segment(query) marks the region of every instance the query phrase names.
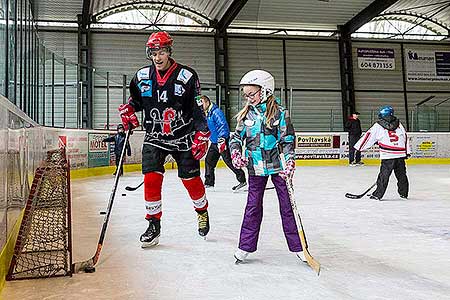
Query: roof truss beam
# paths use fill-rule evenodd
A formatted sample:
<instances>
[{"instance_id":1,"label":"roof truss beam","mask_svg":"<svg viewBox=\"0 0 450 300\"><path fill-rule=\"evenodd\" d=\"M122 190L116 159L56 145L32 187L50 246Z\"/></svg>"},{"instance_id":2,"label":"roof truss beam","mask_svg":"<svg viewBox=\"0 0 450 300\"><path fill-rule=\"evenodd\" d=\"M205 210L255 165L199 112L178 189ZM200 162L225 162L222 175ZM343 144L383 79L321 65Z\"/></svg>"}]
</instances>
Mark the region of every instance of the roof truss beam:
<instances>
[{"instance_id":1,"label":"roof truss beam","mask_svg":"<svg viewBox=\"0 0 450 300\"><path fill-rule=\"evenodd\" d=\"M401 19L402 16L407 17L413 17L421 19L431 23L443 29L450 30L450 26L449 28L433 19L427 16L423 15L410 13L402 11L397 11L399 12L389 12L380 14L379 17L383 17L386 20L397 20Z\"/></svg>"},{"instance_id":2,"label":"roof truss beam","mask_svg":"<svg viewBox=\"0 0 450 300\"><path fill-rule=\"evenodd\" d=\"M199 21L195 16L199 17L210 22L212 20L207 16L200 13L191 8L182 6L175 3L166 3L165 0L163 1L164 5L161 5L161 1L154 1L136 0L131 3L121 3L107 8L100 11L93 15L94 22L99 19L99 15L102 18L111 15L120 11L125 11L133 9L148 9L165 11L166 13L173 12L180 15L193 19L199 23L203 23L206 21ZM159 16L159 20L163 19L164 15L160 17ZM148 7L154 5L159 8L153 7ZM180 11L186 12L181 14Z\"/></svg>"},{"instance_id":3,"label":"roof truss beam","mask_svg":"<svg viewBox=\"0 0 450 300\"><path fill-rule=\"evenodd\" d=\"M86 28L90 21L90 10L91 0L83 0L82 15L81 19L82 25L85 29Z\"/></svg>"},{"instance_id":4,"label":"roof truss beam","mask_svg":"<svg viewBox=\"0 0 450 300\"><path fill-rule=\"evenodd\" d=\"M217 24L216 28L221 32L225 31L232 22L237 16L241 10L245 5L247 2L247 0L234 0L222 17L217 23Z\"/></svg>"},{"instance_id":5,"label":"roof truss beam","mask_svg":"<svg viewBox=\"0 0 450 300\"><path fill-rule=\"evenodd\" d=\"M345 34L350 34L354 32L384 11L399 0L375 0L369 5L341 27L341 32Z\"/></svg>"}]
</instances>

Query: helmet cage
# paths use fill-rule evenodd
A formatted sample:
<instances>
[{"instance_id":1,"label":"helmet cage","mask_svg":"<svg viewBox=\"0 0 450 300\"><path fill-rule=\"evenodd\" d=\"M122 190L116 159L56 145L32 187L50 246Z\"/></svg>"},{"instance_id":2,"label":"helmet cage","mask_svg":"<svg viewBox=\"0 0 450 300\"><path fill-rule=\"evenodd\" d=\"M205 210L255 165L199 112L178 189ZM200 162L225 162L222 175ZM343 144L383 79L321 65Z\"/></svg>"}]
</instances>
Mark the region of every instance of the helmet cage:
<instances>
[{"instance_id":1,"label":"helmet cage","mask_svg":"<svg viewBox=\"0 0 450 300\"><path fill-rule=\"evenodd\" d=\"M146 55L148 59L151 59L151 52L154 51L160 50L166 48L169 53L170 56L172 52L173 41L172 37L168 33L164 31L159 31L161 32L155 32L151 34L147 41L146 46Z\"/></svg>"},{"instance_id":2,"label":"helmet cage","mask_svg":"<svg viewBox=\"0 0 450 300\"><path fill-rule=\"evenodd\" d=\"M153 51L157 51L165 49L169 54L170 57L172 54L172 47L168 47L154 48L150 48L148 45L146 48L146 55L147 59L152 60L152 53Z\"/></svg>"}]
</instances>

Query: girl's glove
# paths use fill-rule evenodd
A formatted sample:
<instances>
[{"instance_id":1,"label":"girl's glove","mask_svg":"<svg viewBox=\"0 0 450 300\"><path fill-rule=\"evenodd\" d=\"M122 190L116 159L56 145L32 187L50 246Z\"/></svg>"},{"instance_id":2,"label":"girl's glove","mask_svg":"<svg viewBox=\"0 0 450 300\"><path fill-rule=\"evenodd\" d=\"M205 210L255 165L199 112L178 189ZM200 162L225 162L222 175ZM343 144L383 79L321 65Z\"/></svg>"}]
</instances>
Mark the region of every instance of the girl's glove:
<instances>
[{"instance_id":1,"label":"girl's glove","mask_svg":"<svg viewBox=\"0 0 450 300\"><path fill-rule=\"evenodd\" d=\"M278 174L286 181L291 180L293 177L295 170L295 160L290 160L286 162L285 169Z\"/></svg>"},{"instance_id":2,"label":"girl's glove","mask_svg":"<svg viewBox=\"0 0 450 300\"><path fill-rule=\"evenodd\" d=\"M235 168L240 169L247 166L248 162L248 159L244 157L242 157L242 154L236 149L232 151L231 157L232 159L232 163Z\"/></svg>"}]
</instances>

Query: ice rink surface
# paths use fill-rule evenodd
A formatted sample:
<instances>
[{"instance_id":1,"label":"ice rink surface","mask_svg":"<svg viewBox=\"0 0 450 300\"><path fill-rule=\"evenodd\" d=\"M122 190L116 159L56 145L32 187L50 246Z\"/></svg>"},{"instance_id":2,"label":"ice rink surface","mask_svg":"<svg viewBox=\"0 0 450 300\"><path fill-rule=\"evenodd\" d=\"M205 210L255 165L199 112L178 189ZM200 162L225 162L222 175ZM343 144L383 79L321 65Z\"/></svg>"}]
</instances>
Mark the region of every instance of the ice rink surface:
<instances>
[{"instance_id":1,"label":"ice rink surface","mask_svg":"<svg viewBox=\"0 0 450 300\"><path fill-rule=\"evenodd\" d=\"M297 167L295 179L295 193L312 255L323 265L320 277L288 250L282 231L275 190L265 191L264 216L257 252L250 254L248 264L234 265L233 254L237 246L241 222L246 201L246 193L232 193L231 188L236 182L231 172L225 168L217 169L215 191L207 190L211 228L206 242L198 236L196 215L189 197L175 171L171 170L166 173L163 185L163 214L160 245L150 249L141 249L139 239L147 224L144 218L143 188L133 192L124 191L126 185L136 186L143 180L140 173L130 173L121 178L103 250L94 274L76 274L72 277L7 282L2 295L3 299L216 299L362 299L421 299L425 300L450 299L450 165L416 165L407 167L410 184L410 199L402 200L396 192L396 181L393 174L384 201L379 202L365 198L355 200L344 198L345 192L360 193L375 182L379 167ZM114 177L109 176L72 181L74 262L91 258L95 250L103 218L98 212L106 208Z\"/></svg>"}]
</instances>

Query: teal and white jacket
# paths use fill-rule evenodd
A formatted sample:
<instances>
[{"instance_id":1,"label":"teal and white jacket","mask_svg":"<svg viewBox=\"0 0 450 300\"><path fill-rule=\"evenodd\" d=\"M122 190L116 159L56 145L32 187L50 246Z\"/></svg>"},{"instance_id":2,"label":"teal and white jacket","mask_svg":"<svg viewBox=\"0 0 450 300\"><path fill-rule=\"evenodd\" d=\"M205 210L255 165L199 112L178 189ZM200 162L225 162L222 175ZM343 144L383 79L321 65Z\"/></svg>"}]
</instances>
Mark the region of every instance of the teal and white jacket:
<instances>
[{"instance_id":1,"label":"teal and white jacket","mask_svg":"<svg viewBox=\"0 0 450 300\"><path fill-rule=\"evenodd\" d=\"M234 132L230 138L230 151L238 150L242 155L242 148L245 147L245 156L249 161L247 168L249 175L258 176L266 176L278 173L284 169L279 155L284 155L285 162L286 161L295 159L294 143L295 139L295 133L287 111L280 105L277 113L272 121L271 128L267 128L265 115L266 107L266 103L261 103L255 106L250 106L249 110L245 118L238 123Z\"/></svg>"}]
</instances>

